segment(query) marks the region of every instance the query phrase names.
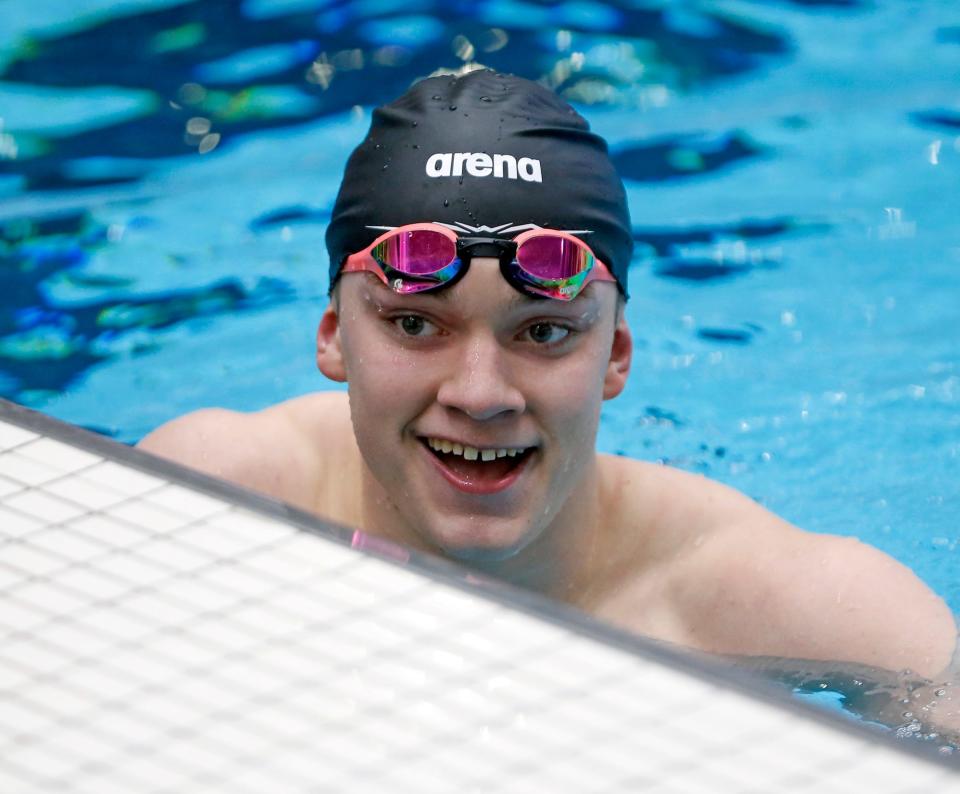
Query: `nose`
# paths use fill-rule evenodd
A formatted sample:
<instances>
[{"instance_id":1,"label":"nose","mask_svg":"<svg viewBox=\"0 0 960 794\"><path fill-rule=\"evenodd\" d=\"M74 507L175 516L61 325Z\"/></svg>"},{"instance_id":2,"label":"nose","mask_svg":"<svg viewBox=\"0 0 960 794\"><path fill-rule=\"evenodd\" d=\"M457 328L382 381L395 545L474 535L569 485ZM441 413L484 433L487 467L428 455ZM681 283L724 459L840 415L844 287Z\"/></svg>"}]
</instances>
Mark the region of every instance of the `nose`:
<instances>
[{"instance_id":1,"label":"nose","mask_svg":"<svg viewBox=\"0 0 960 794\"><path fill-rule=\"evenodd\" d=\"M507 357L495 338L472 338L465 348L456 353L453 366L439 388L437 398L440 405L460 411L477 421L486 421L504 415L523 412L525 408L525 398L515 383Z\"/></svg>"}]
</instances>

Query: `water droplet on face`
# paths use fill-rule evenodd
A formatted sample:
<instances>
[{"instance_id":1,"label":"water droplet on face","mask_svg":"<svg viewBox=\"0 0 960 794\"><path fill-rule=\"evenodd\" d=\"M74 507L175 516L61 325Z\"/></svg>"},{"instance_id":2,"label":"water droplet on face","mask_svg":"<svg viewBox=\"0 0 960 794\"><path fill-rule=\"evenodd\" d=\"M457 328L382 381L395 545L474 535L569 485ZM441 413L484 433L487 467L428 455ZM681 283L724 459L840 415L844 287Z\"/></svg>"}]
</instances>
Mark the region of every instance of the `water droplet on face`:
<instances>
[{"instance_id":1,"label":"water droplet on face","mask_svg":"<svg viewBox=\"0 0 960 794\"><path fill-rule=\"evenodd\" d=\"M440 100L443 98L439 95L434 94L432 97L433 100Z\"/></svg>"},{"instance_id":2,"label":"water droplet on face","mask_svg":"<svg viewBox=\"0 0 960 794\"><path fill-rule=\"evenodd\" d=\"M384 164L382 168L382 170L387 170L389 166L388 164Z\"/></svg>"},{"instance_id":3,"label":"water droplet on face","mask_svg":"<svg viewBox=\"0 0 960 794\"><path fill-rule=\"evenodd\" d=\"M418 144L413 144L412 147L414 149L419 149L420 147L420 145Z\"/></svg>"},{"instance_id":4,"label":"water droplet on face","mask_svg":"<svg viewBox=\"0 0 960 794\"><path fill-rule=\"evenodd\" d=\"M454 104L453 104L449 106L449 108L451 111L455 111L457 108L458 107Z\"/></svg>"},{"instance_id":5,"label":"water droplet on face","mask_svg":"<svg viewBox=\"0 0 960 794\"><path fill-rule=\"evenodd\" d=\"M449 201L448 199L444 199L443 201L443 205L444 207L448 207L449 205Z\"/></svg>"},{"instance_id":6,"label":"water droplet on face","mask_svg":"<svg viewBox=\"0 0 960 794\"><path fill-rule=\"evenodd\" d=\"M480 100L484 102L490 102L492 101L490 97L488 96L482 96L481 95Z\"/></svg>"},{"instance_id":7,"label":"water droplet on face","mask_svg":"<svg viewBox=\"0 0 960 794\"><path fill-rule=\"evenodd\" d=\"M413 121L412 124L413 127L417 127L418 125L418 121Z\"/></svg>"}]
</instances>

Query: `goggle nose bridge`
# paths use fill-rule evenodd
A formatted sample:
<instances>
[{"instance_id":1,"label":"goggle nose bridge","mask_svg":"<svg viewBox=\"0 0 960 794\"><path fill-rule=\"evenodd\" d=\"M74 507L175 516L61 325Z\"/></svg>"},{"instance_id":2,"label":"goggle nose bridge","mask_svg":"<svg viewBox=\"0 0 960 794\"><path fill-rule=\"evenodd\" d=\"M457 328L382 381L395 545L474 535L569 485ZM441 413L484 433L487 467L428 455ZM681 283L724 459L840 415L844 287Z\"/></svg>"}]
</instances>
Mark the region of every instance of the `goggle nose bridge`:
<instances>
[{"instance_id":1,"label":"goggle nose bridge","mask_svg":"<svg viewBox=\"0 0 960 794\"><path fill-rule=\"evenodd\" d=\"M498 259L502 265L511 263L516 258L517 245L514 241L506 239L489 237L470 237L468 238L458 238L456 242L457 255L466 265L473 257L492 257Z\"/></svg>"}]
</instances>

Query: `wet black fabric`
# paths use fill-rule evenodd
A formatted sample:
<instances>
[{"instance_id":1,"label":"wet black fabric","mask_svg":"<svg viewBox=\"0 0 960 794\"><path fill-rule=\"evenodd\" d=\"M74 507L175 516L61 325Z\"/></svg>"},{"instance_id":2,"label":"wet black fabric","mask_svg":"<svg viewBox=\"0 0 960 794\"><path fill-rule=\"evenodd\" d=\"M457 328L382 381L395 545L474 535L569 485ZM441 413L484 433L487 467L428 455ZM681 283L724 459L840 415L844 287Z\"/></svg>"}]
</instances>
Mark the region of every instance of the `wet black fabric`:
<instances>
[{"instance_id":1,"label":"wet black fabric","mask_svg":"<svg viewBox=\"0 0 960 794\"><path fill-rule=\"evenodd\" d=\"M512 237L531 225L576 232L611 269L626 295L627 274L633 243L625 193L603 139L590 131L588 122L553 92L529 80L479 69L462 76L442 76L422 80L394 102L374 110L368 134L349 159L326 236L332 286L346 256L366 248L384 229L419 222L438 222L457 228L462 235Z\"/></svg>"}]
</instances>

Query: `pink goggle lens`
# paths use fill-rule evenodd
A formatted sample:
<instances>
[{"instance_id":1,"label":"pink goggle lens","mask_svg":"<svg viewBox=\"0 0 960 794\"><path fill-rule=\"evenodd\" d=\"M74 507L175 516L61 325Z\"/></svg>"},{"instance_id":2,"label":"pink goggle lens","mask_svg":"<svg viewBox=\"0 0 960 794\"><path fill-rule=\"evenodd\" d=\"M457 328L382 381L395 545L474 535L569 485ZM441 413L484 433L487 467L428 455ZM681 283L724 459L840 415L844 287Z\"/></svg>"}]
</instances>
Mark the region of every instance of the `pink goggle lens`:
<instances>
[{"instance_id":1,"label":"pink goggle lens","mask_svg":"<svg viewBox=\"0 0 960 794\"><path fill-rule=\"evenodd\" d=\"M584 247L566 238L555 235L541 235L526 240L518 247L517 260L523 271L536 278L551 281L565 280L579 275L592 266L593 258Z\"/></svg>"},{"instance_id":2,"label":"pink goggle lens","mask_svg":"<svg viewBox=\"0 0 960 794\"><path fill-rule=\"evenodd\" d=\"M373 249L372 254L374 258L394 269L412 276L419 276L433 274L447 266L456 258L456 243L441 232L420 229L409 231L402 231L387 238Z\"/></svg>"}]
</instances>

